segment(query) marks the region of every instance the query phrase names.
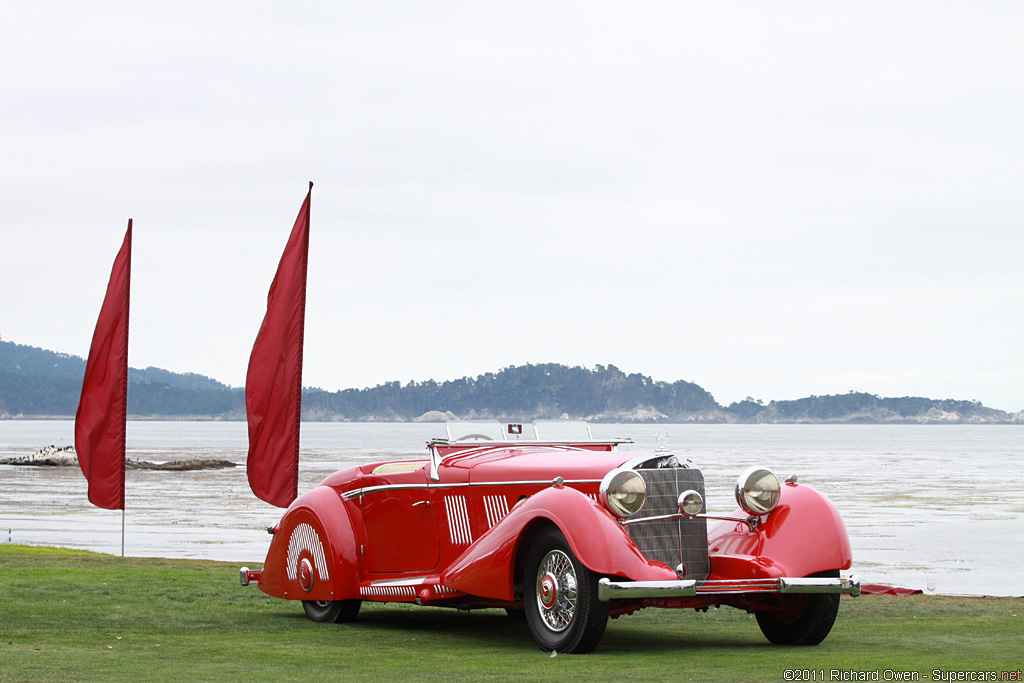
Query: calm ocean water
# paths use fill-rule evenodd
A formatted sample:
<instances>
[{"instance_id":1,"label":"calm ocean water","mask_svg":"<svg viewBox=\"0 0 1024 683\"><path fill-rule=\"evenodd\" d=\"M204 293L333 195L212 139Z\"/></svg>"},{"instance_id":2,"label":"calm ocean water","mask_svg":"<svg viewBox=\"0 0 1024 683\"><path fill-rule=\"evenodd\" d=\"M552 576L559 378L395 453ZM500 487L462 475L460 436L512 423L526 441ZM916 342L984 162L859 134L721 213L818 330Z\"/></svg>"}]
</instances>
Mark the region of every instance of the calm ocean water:
<instances>
[{"instance_id":1,"label":"calm ocean water","mask_svg":"<svg viewBox=\"0 0 1024 683\"><path fill-rule=\"evenodd\" d=\"M662 428L669 434L668 448L691 459L704 470L709 512L726 514L734 509L733 484L738 473L752 464L767 465L781 477L792 474L831 497L845 519L854 549L854 569L866 583L886 583L950 594L1024 595L1024 572L1020 572L1024 511L1024 426L661 425L591 425L595 438L630 437L639 451L656 449L655 433ZM214 559L243 563L261 563L270 541L265 529L279 519L281 510L260 501L249 490L244 469L247 447L246 424L239 422L129 422L128 457L160 462L199 457L231 460L242 466L233 469L195 472L127 471L126 555ZM116 554L121 552L122 517L120 511L101 510L88 503L86 482L78 468L0 467L0 541L75 547ZM443 424L304 423L301 431L300 492L311 488L336 469L349 464L425 454L425 441L443 434ZM73 421L7 421L0 421L0 457L29 454L46 445L73 445Z\"/></svg>"}]
</instances>

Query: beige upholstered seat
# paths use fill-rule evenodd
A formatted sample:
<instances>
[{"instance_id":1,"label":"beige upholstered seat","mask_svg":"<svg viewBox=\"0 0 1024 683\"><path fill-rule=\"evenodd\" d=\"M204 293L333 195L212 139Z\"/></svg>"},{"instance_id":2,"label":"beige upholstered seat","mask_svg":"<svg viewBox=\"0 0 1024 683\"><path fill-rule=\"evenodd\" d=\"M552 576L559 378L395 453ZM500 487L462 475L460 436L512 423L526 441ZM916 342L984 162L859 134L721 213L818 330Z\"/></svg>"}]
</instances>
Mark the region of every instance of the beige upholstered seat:
<instances>
[{"instance_id":1,"label":"beige upholstered seat","mask_svg":"<svg viewBox=\"0 0 1024 683\"><path fill-rule=\"evenodd\" d=\"M417 461L411 461L387 463L377 466L372 472L373 475L379 475L411 472L422 468L430 461L426 460L419 460Z\"/></svg>"}]
</instances>

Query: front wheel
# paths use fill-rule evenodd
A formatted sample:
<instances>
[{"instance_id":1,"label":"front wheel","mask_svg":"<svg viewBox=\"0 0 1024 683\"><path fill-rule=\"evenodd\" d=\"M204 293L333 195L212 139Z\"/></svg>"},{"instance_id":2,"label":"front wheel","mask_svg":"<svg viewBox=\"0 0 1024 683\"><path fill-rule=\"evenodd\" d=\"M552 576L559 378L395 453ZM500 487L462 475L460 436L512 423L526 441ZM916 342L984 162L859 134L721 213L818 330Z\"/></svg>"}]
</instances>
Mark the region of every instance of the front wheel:
<instances>
[{"instance_id":1,"label":"front wheel","mask_svg":"<svg viewBox=\"0 0 1024 683\"><path fill-rule=\"evenodd\" d=\"M829 633L837 616L840 598L840 594L804 594L785 596L782 612L765 611L756 613L757 622L766 638L773 644L788 645L816 645L822 642ZM832 570L811 575L815 577L837 578L839 574L838 570Z\"/></svg>"},{"instance_id":2,"label":"front wheel","mask_svg":"<svg viewBox=\"0 0 1024 683\"><path fill-rule=\"evenodd\" d=\"M315 622L328 623L344 623L353 621L356 617L361 606L361 600L312 601L303 600L303 608L308 618Z\"/></svg>"},{"instance_id":3,"label":"front wheel","mask_svg":"<svg viewBox=\"0 0 1024 683\"><path fill-rule=\"evenodd\" d=\"M564 536L556 527L548 527L537 536L527 555L525 582L524 609L529 627L536 642L542 650L581 654L591 652L602 638L607 622L610 604L597 600L598 575L588 569L575 557Z\"/></svg>"}]
</instances>

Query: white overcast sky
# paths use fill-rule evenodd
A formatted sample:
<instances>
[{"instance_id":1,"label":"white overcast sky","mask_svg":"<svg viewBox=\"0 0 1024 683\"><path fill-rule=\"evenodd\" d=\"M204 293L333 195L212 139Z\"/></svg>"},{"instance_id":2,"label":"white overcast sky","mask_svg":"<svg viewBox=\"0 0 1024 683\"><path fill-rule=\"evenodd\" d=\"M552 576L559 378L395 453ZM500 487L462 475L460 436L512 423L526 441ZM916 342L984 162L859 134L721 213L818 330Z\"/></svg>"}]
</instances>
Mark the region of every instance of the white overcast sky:
<instances>
[{"instance_id":1,"label":"white overcast sky","mask_svg":"<svg viewBox=\"0 0 1024 683\"><path fill-rule=\"evenodd\" d=\"M274 271L310 180L314 181L303 384L333 390L398 380L455 379L525 363L610 364L667 381L694 380L725 404L751 396L767 401L858 390L888 396L974 399L1004 410L1024 410L1024 2L384 2L0 2L0 8L0 334L3 340L86 356L113 259L130 216L134 221L130 365L199 373L241 386Z\"/></svg>"}]
</instances>

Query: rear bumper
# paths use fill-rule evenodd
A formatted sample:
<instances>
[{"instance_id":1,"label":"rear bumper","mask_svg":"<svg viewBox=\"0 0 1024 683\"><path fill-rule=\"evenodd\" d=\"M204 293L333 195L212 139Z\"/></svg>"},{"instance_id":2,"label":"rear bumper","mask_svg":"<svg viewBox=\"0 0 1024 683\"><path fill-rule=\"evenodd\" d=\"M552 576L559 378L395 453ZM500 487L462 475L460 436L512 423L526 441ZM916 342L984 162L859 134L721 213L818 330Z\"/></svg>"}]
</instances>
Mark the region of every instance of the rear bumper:
<instances>
[{"instance_id":1,"label":"rear bumper","mask_svg":"<svg viewBox=\"0 0 1024 683\"><path fill-rule=\"evenodd\" d=\"M252 583L259 583L262 572L249 570L246 566L240 569L240 582L242 586L246 586Z\"/></svg>"},{"instance_id":2,"label":"rear bumper","mask_svg":"<svg viewBox=\"0 0 1024 683\"><path fill-rule=\"evenodd\" d=\"M860 578L854 575L848 578L805 578L783 577L771 579L697 581L693 580L661 581L629 581L615 582L603 577L598 584L598 598L602 601L617 599L648 598L667 598L722 595L755 594L831 593L858 596L861 592Z\"/></svg>"}]
</instances>

